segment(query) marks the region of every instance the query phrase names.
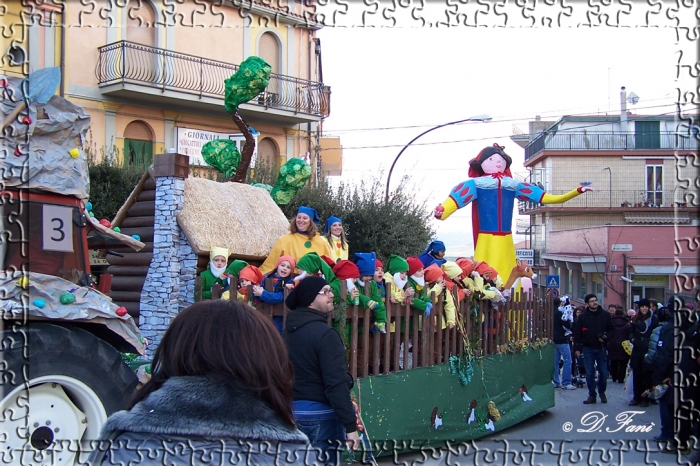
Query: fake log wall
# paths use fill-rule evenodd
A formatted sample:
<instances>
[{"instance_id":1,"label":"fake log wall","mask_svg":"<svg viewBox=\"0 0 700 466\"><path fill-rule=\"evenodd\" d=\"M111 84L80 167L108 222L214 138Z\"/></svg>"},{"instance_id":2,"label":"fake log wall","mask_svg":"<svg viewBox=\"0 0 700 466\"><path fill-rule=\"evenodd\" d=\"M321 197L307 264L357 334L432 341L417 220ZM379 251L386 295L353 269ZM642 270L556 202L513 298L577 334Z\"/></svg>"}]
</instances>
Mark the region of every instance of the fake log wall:
<instances>
[{"instance_id":1,"label":"fake log wall","mask_svg":"<svg viewBox=\"0 0 700 466\"><path fill-rule=\"evenodd\" d=\"M110 265L107 269L107 273L113 275L109 295L117 305L125 307L130 315L138 322L140 310L140 297L153 255L154 218L156 186L155 179L151 176L145 176L140 184L140 190L132 200L134 201L125 212L120 212L115 220L120 228L122 233L128 235L139 235L140 239L146 245L140 252L135 252L127 246L121 245L110 245L108 249L124 256L107 255L106 259Z\"/></svg>"}]
</instances>

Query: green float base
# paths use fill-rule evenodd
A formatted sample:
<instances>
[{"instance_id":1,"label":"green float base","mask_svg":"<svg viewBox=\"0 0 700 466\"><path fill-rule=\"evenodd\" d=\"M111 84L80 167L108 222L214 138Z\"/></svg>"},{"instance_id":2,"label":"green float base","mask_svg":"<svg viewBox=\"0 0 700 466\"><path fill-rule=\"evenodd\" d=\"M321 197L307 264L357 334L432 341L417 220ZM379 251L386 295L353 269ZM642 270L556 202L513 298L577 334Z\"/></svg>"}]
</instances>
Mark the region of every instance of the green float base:
<instances>
[{"instance_id":1,"label":"green float base","mask_svg":"<svg viewBox=\"0 0 700 466\"><path fill-rule=\"evenodd\" d=\"M497 433L554 406L555 394L551 378L553 370L554 344L549 344L544 347L511 354L493 355L485 357L474 363L472 380L465 386L460 384L459 377L451 374L449 364L445 364L360 379L355 389L366 429L376 454L412 451L427 447L440 447L450 443L467 441ZM492 400L501 414L500 420L493 422L495 432L486 428L489 412L486 405ZM476 399L475 421L468 423L471 412L470 404ZM437 417L442 416L437 428L432 418L437 407ZM523 384L531 401L526 401L521 391Z\"/></svg>"}]
</instances>

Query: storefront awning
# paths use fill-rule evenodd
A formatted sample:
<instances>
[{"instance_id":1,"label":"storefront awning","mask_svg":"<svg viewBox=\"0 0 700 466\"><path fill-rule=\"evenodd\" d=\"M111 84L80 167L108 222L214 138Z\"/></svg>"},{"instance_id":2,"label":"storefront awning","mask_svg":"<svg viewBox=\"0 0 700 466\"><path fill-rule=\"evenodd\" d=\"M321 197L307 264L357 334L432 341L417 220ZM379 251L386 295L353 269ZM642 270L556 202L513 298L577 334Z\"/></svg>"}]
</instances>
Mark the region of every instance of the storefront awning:
<instances>
[{"instance_id":1,"label":"storefront awning","mask_svg":"<svg viewBox=\"0 0 700 466\"><path fill-rule=\"evenodd\" d=\"M635 274L646 275L676 275L676 265L631 265ZM700 265L680 265L678 272L679 274L700 275Z\"/></svg>"},{"instance_id":2,"label":"storefront awning","mask_svg":"<svg viewBox=\"0 0 700 466\"><path fill-rule=\"evenodd\" d=\"M674 212L671 211L667 212L624 212L626 223L637 223L646 224L650 223L655 224L685 224L690 222L690 220L688 212Z\"/></svg>"}]
</instances>

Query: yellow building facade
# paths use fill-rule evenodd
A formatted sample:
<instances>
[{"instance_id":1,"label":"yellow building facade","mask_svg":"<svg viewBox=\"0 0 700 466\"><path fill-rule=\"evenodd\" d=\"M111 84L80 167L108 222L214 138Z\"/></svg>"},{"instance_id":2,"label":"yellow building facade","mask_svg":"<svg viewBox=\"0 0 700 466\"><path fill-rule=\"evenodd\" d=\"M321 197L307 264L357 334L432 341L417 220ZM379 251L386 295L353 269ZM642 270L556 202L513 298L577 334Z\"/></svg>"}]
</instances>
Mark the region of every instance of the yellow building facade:
<instances>
[{"instance_id":1,"label":"yellow building facade","mask_svg":"<svg viewBox=\"0 0 700 466\"><path fill-rule=\"evenodd\" d=\"M313 21L313 8L291 0L287 7L272 7L260 2L250 2L239 7L215 2L165 2L161 0L130 0L122 2L97 0L86 6L78 2L53 2L9 1L3 15L5 33L1 41L7 58L2 62L2 73L12 76L26 76L34 70L50 66L60 66L63 77L58 93L87 110L91 117L91 126L86 147L98 160L108 155L129 165L148 166L154 154L174 151L190 155L193 166L203 162L197 153L206 140L221 138L240 139L239 131L223 107L223 81L236 72L239 64L249 56L258 55L271 65L273 73L266 91L239 108L240 115L257 133L256 160L277 167L292 157L304 158L315 166L320 159L317 141L323 119L330 113L330 88L322 83L321 51L316 32L322 25Z\"/></svg>"}]
</instances>

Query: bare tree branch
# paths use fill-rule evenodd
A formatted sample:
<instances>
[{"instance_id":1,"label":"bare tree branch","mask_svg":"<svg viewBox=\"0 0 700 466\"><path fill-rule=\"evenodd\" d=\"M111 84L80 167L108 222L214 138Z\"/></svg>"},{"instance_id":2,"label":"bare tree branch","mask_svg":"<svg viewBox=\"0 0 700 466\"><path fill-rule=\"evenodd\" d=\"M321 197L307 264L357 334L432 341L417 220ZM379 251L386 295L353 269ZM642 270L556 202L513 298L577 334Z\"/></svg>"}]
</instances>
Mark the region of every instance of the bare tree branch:
<instances>
[{"instance_id":1,"label":"bare tree branch","mask_svg":"<svg viewBox=\"0 0 700 466\"><path fill-rule=\"evenodd\" d=\"M617 294L624 304L625 296L624 291L618 291L615 281L611 279L604 264L604 271L601 275L603 279L604 284L610 289ZM589 249L594 262L596 265L596 270L600 270L598 265L599 263L596 259L596 254L593 249L588 239L583 232L582 236Z\"/></svg>"}]
</instances>

